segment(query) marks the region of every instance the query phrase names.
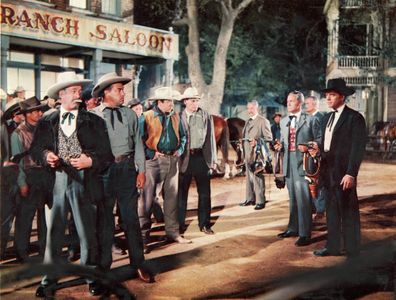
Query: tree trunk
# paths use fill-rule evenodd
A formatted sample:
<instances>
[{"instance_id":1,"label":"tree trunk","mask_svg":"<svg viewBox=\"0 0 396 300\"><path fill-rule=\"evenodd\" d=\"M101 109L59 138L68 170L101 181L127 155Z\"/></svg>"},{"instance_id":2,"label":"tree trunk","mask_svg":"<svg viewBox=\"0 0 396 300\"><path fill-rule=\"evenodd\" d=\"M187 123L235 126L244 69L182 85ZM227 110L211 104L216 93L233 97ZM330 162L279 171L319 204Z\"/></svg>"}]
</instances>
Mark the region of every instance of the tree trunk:
<instances>
[{"instance_id":1,"label":"tree trunk","mask_svg":"<svg viewBox=\"0 0 396 300\"><path fill-rule=\"evenodd\" d=\"M212 82L209 85L205 83L200 62L199 41L198 18L197 5L196 0L187 0L187 23L189 27L188 35L189 39L189 43L186 48L186 52L188 59L188 71L192 86L197 88L202 97L200 106L212 114L219 114L224 94L224 90L226 75L226 62L228 50L233 31L235 20L239 13L255 0L244 0L235 8L232 7L232 1L228 0L224 0L220 2L222 14L222 20L214 57Z\"/></svg>"}]
</instances>

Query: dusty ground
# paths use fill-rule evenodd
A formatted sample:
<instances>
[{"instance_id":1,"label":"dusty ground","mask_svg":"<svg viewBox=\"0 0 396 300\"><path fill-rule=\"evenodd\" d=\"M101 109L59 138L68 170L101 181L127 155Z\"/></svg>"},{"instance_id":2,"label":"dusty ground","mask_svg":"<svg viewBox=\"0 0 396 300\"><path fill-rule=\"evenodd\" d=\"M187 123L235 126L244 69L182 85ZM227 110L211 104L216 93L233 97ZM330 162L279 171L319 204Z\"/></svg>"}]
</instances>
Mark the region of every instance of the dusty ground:
<instances>
[{"instance_id":1,"label":"dusty ground","mask_svg":"<svg viewBox=\"0 0 396 300\"><path fill-rule=\"evenodd\" d=\"M134 278L129 278L123 267L128 263L128 256L114 255L113 271L116 275L138 299L244 298L261 297L283 282L280 278L301 272L317 270L324 267L336 265L345 261L346 257L333 257L317 258L312 255L312 251L324 246L326 235L325 221L315 224L312 245L298 248L294 246L295 239L279 240L275 235L284 229L288 221L288 198L286 189L279 190L275 186L272 177L266 181L268 203L264 210L254 212L253 207L241 207L237 205L245 198L245 179L239 177L226 181L220 178L212 179L212 219L215 235L207 236L199 232L196 214L197 195L195 188L191 189L188 220L189 226L184 236L194 241L189 245L166 244L159 242L152 244L153 251L145 257L156 274L156 282L152 284L145 284ZM358 193L360 201L362 225L362 243L366 245L370 242L385 239L394 240L396 233L396 186L395 165L365 162L362 166L358 184ZM379 285L366 289L359 287L360 291L349 298L348 290L344 293L330 290L323 295L307 295L301 299L394 299L394 294L388 284L385 288ZM32 299L40 278L33 278L1 290L1 299ZM89 296L86 285L82 284L58 290L56 299L95 299ZM163 236L163 228L161 224L155 224L154 236ZM3 270L14 265L12 260L3 264ZM315 284L315 279L307 275L306 279ZM272 299L284 299L277 296Z\"/></svg>"}]
</instances>

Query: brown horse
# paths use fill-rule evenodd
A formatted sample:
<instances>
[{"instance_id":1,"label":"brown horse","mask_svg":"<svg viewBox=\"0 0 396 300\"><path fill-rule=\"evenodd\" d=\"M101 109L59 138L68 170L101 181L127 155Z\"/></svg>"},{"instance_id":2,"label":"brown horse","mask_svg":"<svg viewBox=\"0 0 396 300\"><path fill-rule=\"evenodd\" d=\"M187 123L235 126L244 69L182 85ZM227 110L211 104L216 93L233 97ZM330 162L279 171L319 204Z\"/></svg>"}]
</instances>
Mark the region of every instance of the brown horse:
<instances>
[{"instance_id":1,"label":"brown horse","mask_svg":"<svg viewBox=\"0 0 396 300\"><path fill-rule=\"evenodd\" d=\"M228 148L230 144L229 141L229 131L226 120L222 117L217 115L213 115L214 130L217 149L220 149L222 156L222 162L220 168L216 172L220 174L224 174L224 178L228 179L230 177L229 154Z\"/></svg>"},{"instance_id":2,"label":"brown horse","mask_svg":"<svg viewBox=\"0 0 396 300\"><path fill-rule=\"evenodd\" d=\"M378 121L373 124L371 128L369 137L371 138L371 146L377 150L381 150L385 151L383 159L391 159L396 147L396 122L388 122Z\"/></svg>"}]
</instances>

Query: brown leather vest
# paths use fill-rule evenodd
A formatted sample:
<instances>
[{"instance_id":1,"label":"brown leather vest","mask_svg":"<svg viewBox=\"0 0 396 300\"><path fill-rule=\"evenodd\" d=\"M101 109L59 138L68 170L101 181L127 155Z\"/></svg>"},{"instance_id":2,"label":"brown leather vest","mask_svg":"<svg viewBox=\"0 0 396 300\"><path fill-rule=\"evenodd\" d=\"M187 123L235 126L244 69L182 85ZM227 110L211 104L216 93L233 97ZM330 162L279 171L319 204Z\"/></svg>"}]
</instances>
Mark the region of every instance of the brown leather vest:
<instances>
[{"instance_id":1,"label":"brown leather vest","mask_svg":"<svg viewBox=\"0 0 396 300\"><path fill-rule=\"evenodd\" d=\"M157 151L157 146L159 142L162 132L162 125L159 116L154 116L154 110L148 111L143 113L145 118L146 128L148 137L145 143L149 149ZM180 119L178 113L173 113L171 116L171 120L172 126L178 141L178 144L180 144L180 135L179 131Z\"/></svg>"},{"instance_id":2,"label":"brown leather vest","mask_svg":"<svg viewBox=\"0 0 396 300\"><path fill-rule=\"evenodd\" d=\"M29 150L33 139L33 135L34 131L32 130L23 122L15 129L15 133L19 135L23 145L24 151ZM27 155L23 158L24 162L24 167L26 168L33 167L37 167L37 164L32 160L30 155Z\"/></svg>"}]
</instances>

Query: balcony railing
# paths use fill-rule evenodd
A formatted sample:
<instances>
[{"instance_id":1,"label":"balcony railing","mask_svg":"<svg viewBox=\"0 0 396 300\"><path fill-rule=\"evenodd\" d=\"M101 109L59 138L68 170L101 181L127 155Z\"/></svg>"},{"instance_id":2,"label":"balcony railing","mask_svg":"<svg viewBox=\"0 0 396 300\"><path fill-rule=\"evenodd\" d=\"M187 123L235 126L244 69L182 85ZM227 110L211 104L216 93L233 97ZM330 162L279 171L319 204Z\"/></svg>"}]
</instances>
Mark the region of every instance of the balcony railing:
<instances>
[{"instance_id":1,"label":"balcony railing","mask_svg":"<svg viewBox=\"0 0 396 300\"><path fill-rule=\"evenodd\" d=\"M365 6L373 6L379 1L377 0L341 0L341 7L344 8L357 8Z\"/></svg>"},{"instance_id":2,"label":"balcony railing","mask_svg":"<svg viewBox=\"0 0 396 300\"><path fill-rule=\"evenodd\" d=\"M344 79L347 85L352 86L373 86L377 85L378 81L378 77L346 77L342 79Z\"/></svg>"},{"instance_id":3,"label":"balcony railing","mask_svg":"<svg viewBox=\"0 0 396 300\"><path fill-rule=\"evenodd\" d=\"M338 67L341 68L372 68L376 69L380 66L379 57L377 56L340 56L338 59Z\"/></svg>"}]
</instances>

